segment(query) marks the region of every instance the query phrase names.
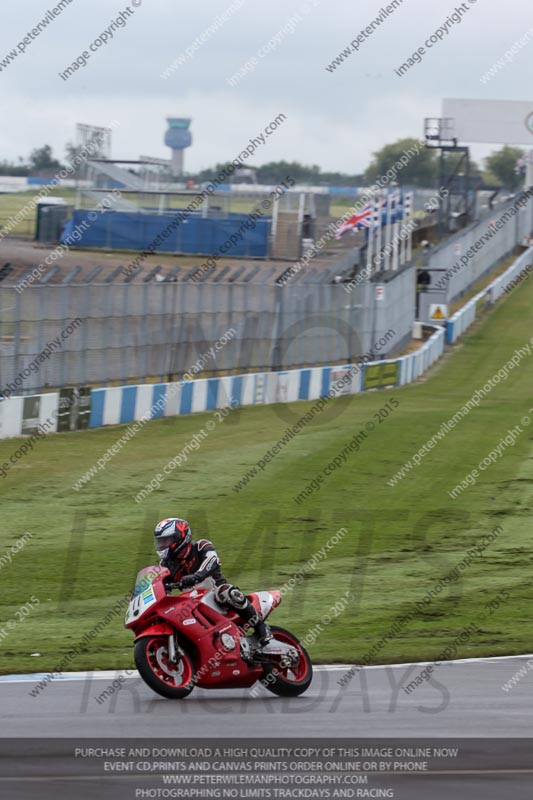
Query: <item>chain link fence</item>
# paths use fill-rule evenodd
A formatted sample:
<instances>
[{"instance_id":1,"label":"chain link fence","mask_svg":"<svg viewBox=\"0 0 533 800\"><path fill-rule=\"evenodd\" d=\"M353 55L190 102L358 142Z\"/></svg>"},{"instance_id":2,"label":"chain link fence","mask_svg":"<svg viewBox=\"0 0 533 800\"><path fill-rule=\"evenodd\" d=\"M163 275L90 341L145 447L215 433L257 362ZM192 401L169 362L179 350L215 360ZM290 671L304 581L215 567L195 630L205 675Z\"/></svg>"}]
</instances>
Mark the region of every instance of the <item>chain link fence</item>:
<instances>
[{"instance_id":1,"label":"chain link fence","mask_svg":"<svg viewBox=\"0 0 533 800\"><path fill-rule=\"evenodd\" d=\"M430 292L439 292L443 295L436 302L451 303L491 269L511 254L515 247L529 238L533 230L533 199L527 193L523 193L485 217L482 221L474 224L437 246L430 252L428 266L431 276Z\"/></svg>"},{"instance_id":2,"label":"chain link fence","mask_svg":"<svg viewBox=\"0 0 533 800\"><path fill-rule=\"evenodd\" d=\"M231 374L353 362L363 354L374 352L374 346L391 328L395 331L380 350L380 355L395 352L411 335L413 319L414 273L413 269L396 275L387 286L383 299L376 300L374 285L365 283L349 294L341 284L277 286L246 284L183 284L30 286L20 293L13 287L0 287L0 390L4 396L28 394L69 386L98 386L176 380L193 369L195 375Z\"/></svg>"}]
</instances>

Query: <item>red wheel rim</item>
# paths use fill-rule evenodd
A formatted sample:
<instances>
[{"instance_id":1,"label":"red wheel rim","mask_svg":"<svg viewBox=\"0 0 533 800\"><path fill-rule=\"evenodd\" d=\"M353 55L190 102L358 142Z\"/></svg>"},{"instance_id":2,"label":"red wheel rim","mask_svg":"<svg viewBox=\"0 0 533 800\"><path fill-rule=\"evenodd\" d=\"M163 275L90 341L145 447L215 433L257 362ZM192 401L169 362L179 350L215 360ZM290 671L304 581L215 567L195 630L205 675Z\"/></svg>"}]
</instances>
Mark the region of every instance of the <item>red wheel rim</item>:
<instances>
[{"instance_id":1,"label":"red wheel rim","mask_svg":"<svg viewBox=\"0 0 533 800\"><path fill-rule=\"evenodd\" d=\"M274 631L274 638L279 641L289 645L297 651L299 657L297 664L284 665L282 656L272 660L275 672L286 681L292 683L299 683L303 681L307 678L309 671L308 661L302 647L290 634L279 631Z\"/></svg>"},{"instance_id":2,"label":"red wheel rim","mask_svg":"<svg viewBox=\"0 0 533 800\"><path fill-rule=\"evenodd\" d=\"M176 665L170 663L168 657L168 642L166 637L154 637L147 642L145 651L148 663L154 675L166 685L175 688L184 688L189 685L193 677L193 667L188 657L185 653Z\"/></svg>"}]
</instances>

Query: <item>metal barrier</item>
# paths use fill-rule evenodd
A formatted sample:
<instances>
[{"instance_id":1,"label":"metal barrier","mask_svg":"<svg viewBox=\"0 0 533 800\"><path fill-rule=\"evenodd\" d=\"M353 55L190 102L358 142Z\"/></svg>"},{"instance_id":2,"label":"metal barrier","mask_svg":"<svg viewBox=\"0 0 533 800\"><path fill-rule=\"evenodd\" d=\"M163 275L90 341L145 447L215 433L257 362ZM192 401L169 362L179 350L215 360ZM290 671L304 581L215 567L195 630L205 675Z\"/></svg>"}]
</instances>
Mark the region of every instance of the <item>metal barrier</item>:
<instances>
[{"instance_id":1,"label":"metal barrier","mask_svg":"<svg viewBox=\"0 0 533 800\"><path fill-rule=\"evenodd\" d=\"M530 270L526 270L526 266L531 268L533 260L533 248L529 248L503 273L494 280L483 290L477 294L453 315L448 321L446 327L446 339L448 344L453 344L473 323L479 315L480 309L491 305L499 299L506 291L511 283L524 273L528 275Z\"/></svg>"}]
</instances>

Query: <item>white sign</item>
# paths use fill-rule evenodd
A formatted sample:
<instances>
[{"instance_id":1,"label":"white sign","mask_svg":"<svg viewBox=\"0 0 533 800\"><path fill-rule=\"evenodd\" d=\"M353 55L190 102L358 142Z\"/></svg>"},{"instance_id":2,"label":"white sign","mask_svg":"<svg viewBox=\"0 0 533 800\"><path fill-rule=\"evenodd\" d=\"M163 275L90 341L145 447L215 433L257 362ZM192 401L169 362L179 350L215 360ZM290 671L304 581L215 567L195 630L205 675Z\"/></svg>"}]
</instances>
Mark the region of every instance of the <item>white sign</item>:
<instances>
[{"instance_id":1,"label":"white sign","mask_svg":"<svg viewBox=\"0 0 533 800\"><path fill-rule=\"evenodd\" d=\"M289 376L285 373L280 373L277 380L276 384L275 395L275 403L286 403L288 398Z\"/></svg>"},{"instance_id":2,"label":"white sign","mask_svg":"<svg viewBox=\"0 0 533 800\"><path fill-rule=\"evenodd\" d=\"M332 370L331 375L331 385L333 386L338 382L342 382L341 388L335 388L335 396L346 395L351 394L351 387L354 374L350 369L340 369L338 370ZM349 379L351 374L352 378Z\"/></svg>"},{"instance_id":3,"label":"white sign","mask_svg":"<svg viewBox=\"0 0 533 800\"><path fill-rule=\"evenodd\" d=\"M443 102L442 117L454 119L453 134L459 140L459 144L478 143L489 143L515 145L530 145L533 141L533 101L490 100L468 99L455 99L445 98Z\"/></svg>"},{"instance_id":4,"label":"white sign","mask_svg":"<svg viewBox=\"0 0 533 800\"><path fill-rule=\"evenodd\" d=\"M375 287L375 300L380 301L384 300L385 296L385 287L381 285L379 285Z\"/></svg>"}]
</instances>

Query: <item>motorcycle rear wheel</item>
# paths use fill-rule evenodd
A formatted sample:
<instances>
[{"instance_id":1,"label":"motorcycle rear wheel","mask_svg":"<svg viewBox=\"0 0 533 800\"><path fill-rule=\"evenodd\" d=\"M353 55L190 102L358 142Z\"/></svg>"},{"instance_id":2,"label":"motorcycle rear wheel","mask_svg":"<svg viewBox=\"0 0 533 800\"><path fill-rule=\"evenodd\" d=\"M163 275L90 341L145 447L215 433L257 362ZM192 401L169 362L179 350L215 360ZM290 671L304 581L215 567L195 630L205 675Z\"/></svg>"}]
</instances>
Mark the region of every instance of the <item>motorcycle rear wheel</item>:
<instances>
[{"instance_id":1,"label":"motorcycle rear wheel","mask_svg":"<svg viewBox=\"0 0 533 800\"><path fill-rule=\"evenodd\" d=\"M283 697L295 697L305 692L309 687L313 678L313 669L311 660L306 650L295 635L280 627L270 626L271 631L276 639L295 648L299 656L298 665L284 666L282 658L272 659L271 663L264 665L264 676L260 681L270 692Z\"/></svg>"},{"instance_id":2,"label":"motorcycle rear wheel","mask_svg":"<svg viewBox=\"0 0 533 800\"><path fill-rule=\"evenodd\" d=\"M158 635L144 636L137 640L134 647L134 660L140 675L148 686L163 697L170 699L183 699L191 693L196 683L196 674L193 660L190 654L185 651L176 665L170 664L168 657L168 636Z\"/></svg>"}]
</instances>

